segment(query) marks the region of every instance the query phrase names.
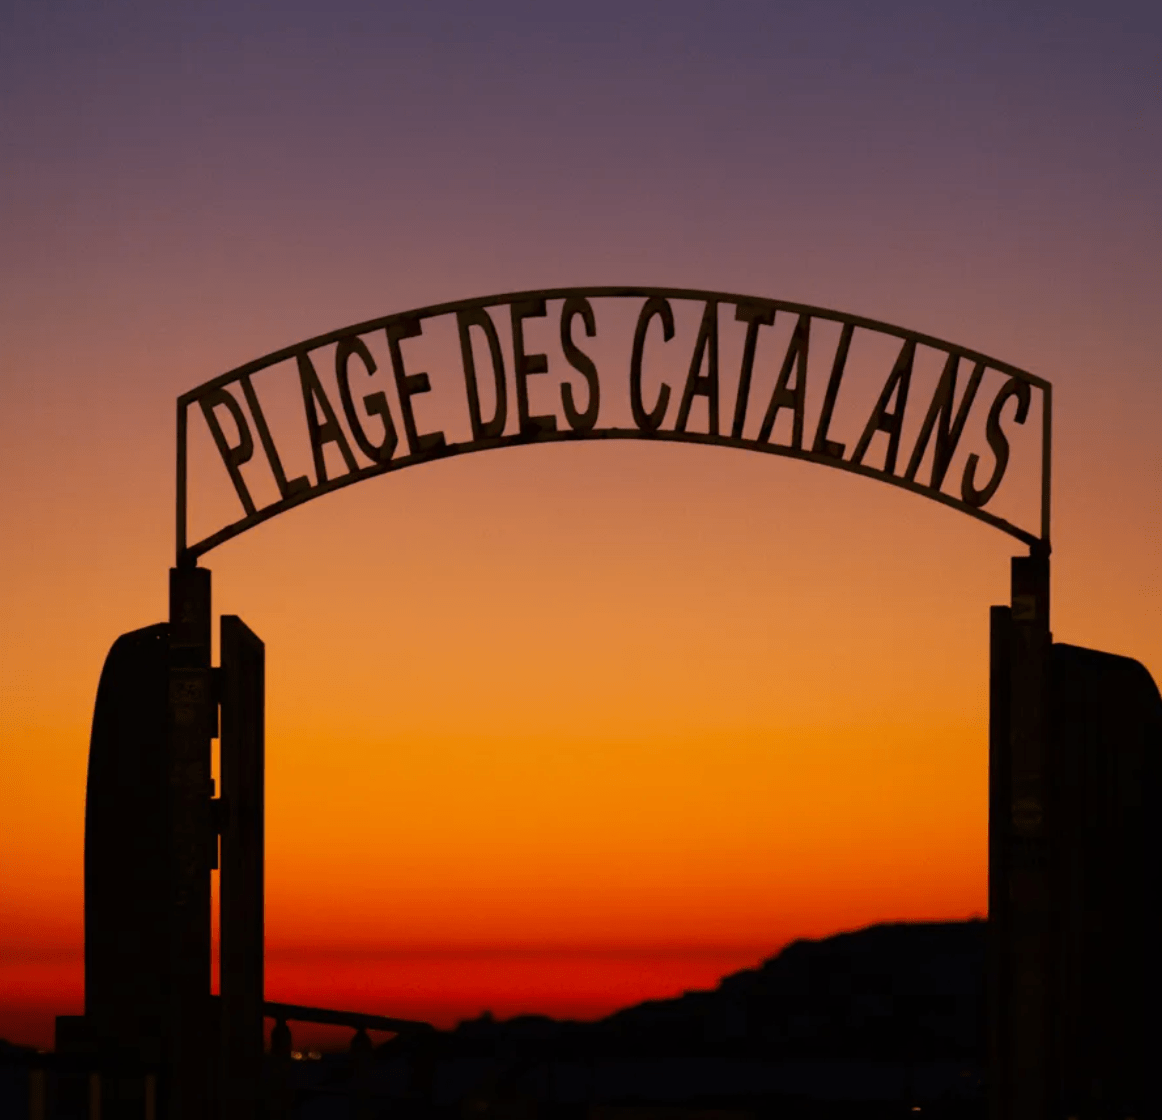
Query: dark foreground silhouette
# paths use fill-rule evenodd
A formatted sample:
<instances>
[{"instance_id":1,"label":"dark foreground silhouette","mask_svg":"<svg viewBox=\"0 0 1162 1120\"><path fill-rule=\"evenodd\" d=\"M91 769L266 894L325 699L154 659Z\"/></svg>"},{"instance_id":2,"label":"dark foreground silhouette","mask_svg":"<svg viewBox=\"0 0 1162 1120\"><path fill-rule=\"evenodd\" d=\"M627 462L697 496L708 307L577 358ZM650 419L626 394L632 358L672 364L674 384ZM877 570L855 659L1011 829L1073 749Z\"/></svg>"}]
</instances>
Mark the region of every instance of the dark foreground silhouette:
<instances>
[{"instance_id":1,"label":"dark foreground silhouette","mask_svg":"<svg viewBox=\"0 0 1162 1120\"><path fill-rule=\"evenodd\" d=\"M305 1117L353 1116L352 1097L363 1097L367 1116L583 1120L741 1120L745 1117L858 1116L983 1116L985 922L881 925L816 941L797 941L759 967L728 976L714 989L629 1007L595 1023L561 1021L530 1015L499 1022L486 1015L449 1030L392 1039L366 1056L332 1055L290 1063L284 1073L289 1115Z\"/></svg>"},{"instance_id":2,"label":"dark foreground silhouette","mask_svg":"<svg viewBox=\"0 0 1162 1120\"><path fill-rule=\"evenodd\" d=\"M880 925L815 941L797 941L758 967L725 977L715 989L632 1006L596 1022L560 1021L533 1014L499 1022L486 1015L450 1030L396 1037L366 1054L336 1054L278 1065L268 1055L266 1072L273 1114L296 1118L437 1117L478 1120L742 1120L748 1117L912 1116L983 1117L985 922ZM21 1049L0 1047L0 1115L27 1115L27 1079Z\"/></svg>"}]
</instances>

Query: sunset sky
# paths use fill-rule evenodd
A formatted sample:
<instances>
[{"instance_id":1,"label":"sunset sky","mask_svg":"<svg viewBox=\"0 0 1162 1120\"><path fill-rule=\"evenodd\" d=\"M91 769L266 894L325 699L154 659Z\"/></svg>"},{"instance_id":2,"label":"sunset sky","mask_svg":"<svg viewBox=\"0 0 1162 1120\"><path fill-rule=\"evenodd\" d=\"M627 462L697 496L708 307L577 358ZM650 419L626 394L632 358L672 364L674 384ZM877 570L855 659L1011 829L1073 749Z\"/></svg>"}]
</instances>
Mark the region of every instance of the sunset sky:
<instances>
[{"instance_id":1,"label":"sunset sky","mask_svg":"<svg viewBox=\"0 0 1162 1120\"><path fill-rule=\"evenodd\" d=\"M0 1036L49 1046L53 1015L82 1010L82 836L89 723L101 662L117 634L164 619L173 543L175 397L216 374L327 329L445 300L545 286L640 284L718 289L816 304L901 324L994 355L1051 381L1054 388L1053 627L1057 639L1131 655L1162 676L1162 363L1158 360L1162 259L1162 12L1156 4L696 3L485 4L279 3L49 5L0 1L0 736ZM594 1016L643 998L675 994L767 957L789 941L885 920L969 917L986 912L987 607L1006 601L1014 540L924 498L811 464L702 446L593 443L495 451L373 479L292 511L209 554L217 613L238 613L267 643L267 997L452 1023L485 1010Z\"/></svg>"}]
</instances>

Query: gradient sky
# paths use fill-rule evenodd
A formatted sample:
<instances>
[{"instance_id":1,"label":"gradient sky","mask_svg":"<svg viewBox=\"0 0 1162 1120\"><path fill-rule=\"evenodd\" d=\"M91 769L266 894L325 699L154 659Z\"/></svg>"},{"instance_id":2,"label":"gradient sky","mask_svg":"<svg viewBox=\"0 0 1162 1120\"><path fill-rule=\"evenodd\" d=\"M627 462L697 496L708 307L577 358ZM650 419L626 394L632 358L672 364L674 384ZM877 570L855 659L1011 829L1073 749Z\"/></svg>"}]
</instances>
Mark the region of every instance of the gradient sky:
<instances>
[{"instance_id":1,"label":"gradient sky","mask_svg":"<svg viewBox=\"0 0 1162 1120\"><path fill-rule=\"evenodd\" d=\"M163 618L172 545L174 397L240 362L333 327L442 300L545 285L635 283L714 288L814 303L903 324L996 355L1055 383L1054 635L1135 657L1162 674L1162 381L1157 354L1162 271L1162 13L1155 4L695 3L488 4L272 3L49 5L0 1L0 670L0 1035L48 1044L52 1014L80 1010L84 780L89 722L101 662L116 634ZM240 613L268 644L268 996L452 1021L485 1009L587 1014L701 985L790 941L884 919L963 917L985 911L987 606L1006 600L1011 539L915 496L815 466L712 448L596 444L501 451L376 479L286 515L211 554L217 612Z\"/></svg>"}]
</instances>

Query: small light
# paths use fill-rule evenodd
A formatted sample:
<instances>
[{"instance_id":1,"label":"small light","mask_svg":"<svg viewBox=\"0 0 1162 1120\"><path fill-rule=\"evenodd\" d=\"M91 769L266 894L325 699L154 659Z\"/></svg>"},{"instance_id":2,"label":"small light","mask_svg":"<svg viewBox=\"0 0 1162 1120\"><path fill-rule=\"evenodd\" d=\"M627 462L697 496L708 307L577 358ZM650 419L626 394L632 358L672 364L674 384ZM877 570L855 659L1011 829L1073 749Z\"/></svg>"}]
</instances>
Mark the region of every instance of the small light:
<instances>
[{"instance_id":1,"label":"small light","mask_svg":"<svg viewBox=\"0 0 1162 1120\"><path fill-rule=\"evenodd\" d=\"M919 1112L921 1111L921 1107L917 1105L918 1106L912 1106L911 1111L914 1112Z\"/></svg>"},{"instance_id":2,"label":"small light","mask_svg":"<svg viewBox=\"0 0 1162 1120\"><path fill-rule=\"evenodd\" d=\"M302 1052L295 1050L291 1050L291 1056L292 1060L299 1061L303 1058Z\"/></svg>"}]
</instances>

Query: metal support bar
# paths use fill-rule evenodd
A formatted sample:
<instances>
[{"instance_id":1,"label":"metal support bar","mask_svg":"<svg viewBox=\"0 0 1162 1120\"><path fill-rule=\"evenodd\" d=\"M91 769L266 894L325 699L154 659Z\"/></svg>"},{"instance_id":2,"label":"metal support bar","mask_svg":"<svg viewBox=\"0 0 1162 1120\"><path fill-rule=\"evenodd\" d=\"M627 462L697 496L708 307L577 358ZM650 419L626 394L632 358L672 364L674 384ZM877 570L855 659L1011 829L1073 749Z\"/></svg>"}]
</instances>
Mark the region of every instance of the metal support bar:
<instances>
[{"instance_id":1,"label":"metal support bar","mask_svg":"<svg viewBox=\"0 0 1162 1120\"><path fill-rule=\"evenodd\" d=\"M1055 985L1053 944L1052 821L1049 810L1048 663L1051 644L1049 625L1049 561L1044 551L1013 559L1011 607L993 609L991 619L989 889L990 911L990 1019L989 1042L991 1112L994 1120L1049 1120L1056 1098L1053 1013Z\"/></svg>"},{"instance_id":2,"label":"metal support bar","mask_svg":"<svg viewBox=\"0 0 1162 1120\"><path fill-rule=\"evenodd\" d=\"M207 569L187 567L170 570L169 773L170 843L173 849L169 915L169 988L165 1019L166 1078L163 1111L168 1120L206 1120L210 1109L213 1053L210 990L210 863L207 839L211 829L211 740L216 731L216 707L211 667L211 576Z\"/></svg>"}]
</instances>

